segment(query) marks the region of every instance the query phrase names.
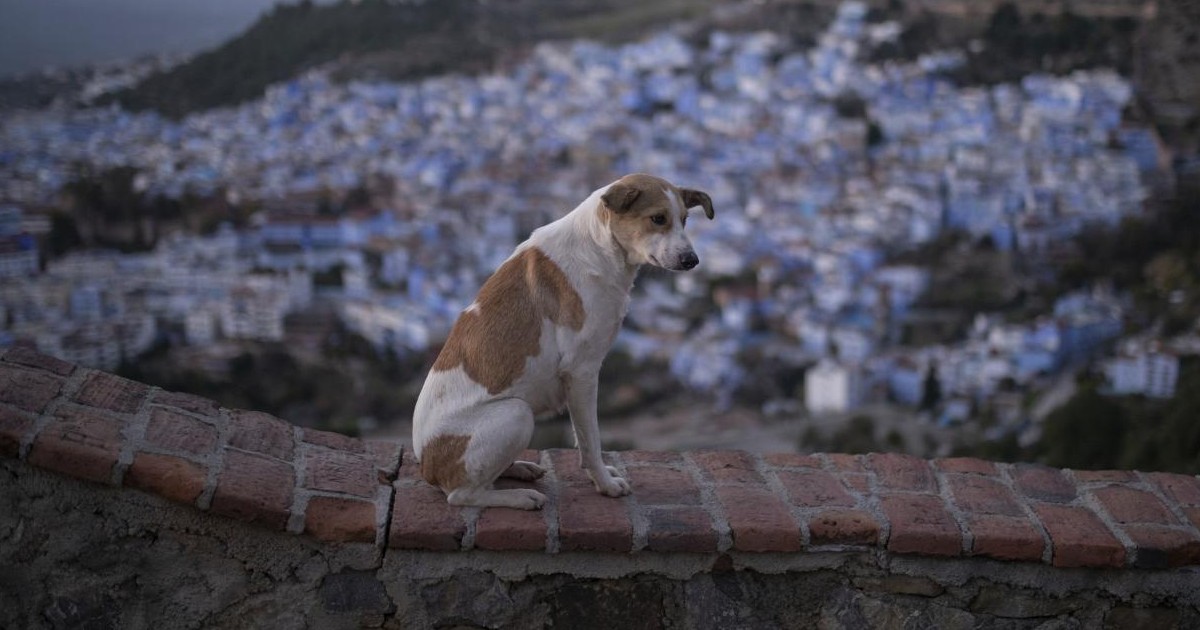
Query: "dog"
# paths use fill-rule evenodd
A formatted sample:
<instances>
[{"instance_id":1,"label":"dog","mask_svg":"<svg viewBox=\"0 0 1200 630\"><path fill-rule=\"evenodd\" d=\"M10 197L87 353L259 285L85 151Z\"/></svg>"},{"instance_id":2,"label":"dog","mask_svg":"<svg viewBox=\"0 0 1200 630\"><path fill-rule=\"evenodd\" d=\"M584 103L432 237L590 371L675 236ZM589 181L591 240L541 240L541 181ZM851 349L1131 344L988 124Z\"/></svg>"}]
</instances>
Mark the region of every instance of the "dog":
<instances>
[{"instance_id":1,"label":"dog","mask_svg":"<svg viewBox=\"0 0 1200 630\"><path fill-rule=\"evenodd\" d=\"M536 463L515 460L530 442L536 415L568 408L582 466L600 493L614 498L630 494L630 484L602 461L596 405L599 370L624 318L637 272L645 263L673 271L692 270L700 261L684 231L690 208L701 207L709 220L715 216L710 196L702 191L678 187L659 177L632 173L594 192L567 215L534 231L482 286L476 299L458 317L420 392L414 412L413 445L423 479L445 492L449 504L459 506L498 506L529 510L541 508L547 497L534 489L494 489L493 484L500 476L530 481L545 475Z\"/></svg>"}]
</instances>

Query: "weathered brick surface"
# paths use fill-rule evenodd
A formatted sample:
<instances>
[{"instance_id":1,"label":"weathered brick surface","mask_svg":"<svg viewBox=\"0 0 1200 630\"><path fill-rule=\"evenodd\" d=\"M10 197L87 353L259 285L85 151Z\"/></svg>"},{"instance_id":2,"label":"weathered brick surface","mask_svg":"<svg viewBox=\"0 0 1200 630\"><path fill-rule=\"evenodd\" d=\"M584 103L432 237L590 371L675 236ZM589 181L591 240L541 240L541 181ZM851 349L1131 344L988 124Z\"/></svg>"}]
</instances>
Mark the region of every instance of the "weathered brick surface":
<instances>
[{"instance_id":1,"label":"weathered brick surface","mask_svg":"<svg viewBox=\"0 0 1200 630\"><path fill-rule=\"evenodd\" d=\"M308 428L301 429L301 440L304 442L342 451L361 453L367 451L363 441L341 434Z\"/></svg>"},{"instance_id":2,"label":"weathered brick surface","mask_svg":"<svg viewBox=\"0 0 1200 630\"><path fill-rule=\"evenodd\" d=\"M1200 565L1200 537L1195 532L1176 528L1170 528L1157 525L1133 524L1121 527L1137 549L1135 566L1143 568L1162 568L1192 565Z\"/></svg>"},{"instance_id":3,"label":"weathered brick surface","mask_svg":"<svg viewBox=\"0 0 1200 630\"><path fill-rule=\"evenodd\" d=\"M1115 521L1122 523L1152 523L1168 525L1178 524L1178 520L1158 498L1151 493L1132 488L1115 486L1096 489L1093 494Z\"/></svg>"},{"instance_id":4,"label":"weathered brick surface","mask_svg":"<svg viewBox=\"0 0 1200 630\"><path fill-rule=\"evenodd\" d=\"M276 529L285 529L289 515L295 483L295 474L291 465L256 454L242 452L230 449L224 452L224 468L219 476L211 508L213 512L246 521L260 523Z\"/></svg>"},{"instance_id":5,"label":"weathered brick surface","mask_svg":"<svg viewBox=\"0 0 1200 630\"><path fill-rule=\"evenodd\" d=\"M29 457L31 464L78 478L101 483L109 483L122 445L121 431L122 423L93 410L68 406L59 409L49 424L41 430L34 442Z\"/></svg>"},{"instance_id":6,"label":"weathered brick surface","mask_svg":"<svg viewBox=\"0 0 1200 630\"><path fill-rule=\"evenodd\" d=\"M693 454L693 458L709 478L719 483L756 484L762 484L766 482L757 471L754 462L754 456L748 453L740 451L698 451Z\"/></svg>"},{"instance_id":7,"label":"weathered brick surface","mask_svg":"<svg viewBox=\"0 0 1200 630\"><path fill-rule=\"evenodd\" d=\"M268 414L248 411L236 411L232 413L229 445L239 449L271 456L283 460L291 460L293 453L293 425Z\"/></svg>"},{"instance_id":8,"label":"weathered brick surface","mask_svg":"<svg viewBox=\"0 0 1200 630\"><path fill-rule=\"evenodd\" d=\"M19 455L19 449L22 439L34 428L34 421L27 416L9 407L0 405L0 456L15 458Z\"/></svg>"},{"instance_id":9,"label":"weathered brick surface","mask_svg":"<svg viewBox=\"0 0 1200 630\"><path fill-rule=\"evenodd\" d=\"M946 474L945 479L948 484L955 503L961 509L970 513L1004 515L1016 517L1024 514L1017 498L1009 488L993 478L967 474Z\"/></svg>"},{"instance_id":10,"label":"weathered brick surface","mask_svg":"<svg viewBox=\"0 0 1200 630\"><path fill-rule=\"evenodd\" d=\"M1077 495L1075 487L1061 471L1039 465L1019 464L1012 467L1011 474L1018 491L1026 496L1040 501L1056 503L1065 503L1074 500Z\"/></svg>"},{"instance_id":11,"label":"weathered brick surface","mask_svg":"<svg viewBox=\"0 0 1200 630\"><path fill-rule=\"evenodd\" d=\"M148 453L137 453L124 478L124 484L157 494L170 500L182 503L194 503L204 490L207 476L207 468L194 462L174 456Z\"/></svg>"},{"instance_id":12,"label":"weathered brick surface","mask_svg":"<svg viewBox=\"0 0 1200 630\"><path fill-rule=\"evenodd\" d=\"M374 502L349 498L314 496L309 499L305 510L304 531L318 539L328 541L374 543L376 535L376 506Z\"/></svg>"},{"instance_id":13,"label":"weathered brick surface","mask_svg":"<svg viewBox=\"0 0 1200 630\"><path fill-rule=\"evenodd\" d=\"M795 505L803 507L850 507L856 504L855 499L851 497L839 479L832 474L821 471L798 471L782 470L777 473L780 480L791 500Z\"/></svg>"},{"instance_id":14,"label":"weathered brick surface","mask_svg":"<svg viewBox=\"0 0 1200 630\"><path fill-rule=\"evenodd\" d=\"M1006 560L1036 562L1042 560L1045 544L1042 534L1027 518L985 514L966 516L967 528L973 536L971 554Z\"/></svg>"},{"instance_id":15,"label":"weathered brick surface","mask_svg":"<svg viewBox=\"0 0 1200 630\"><path fill-rule=\"evenodd\" d=\"M709 515L703 508L692 506L678 506L674 507L652 507L645 510L647 521L647 550L658 552L712 553L717 550L718 538Z\"/></svg>"},{"instance_id":16,"label":"weathered brick surface","mask_svg":"<svg viewBox=\"0 0 1200 630\"><path fill-rule=\"evenodd\" d=\"M632 466L628 467L630 481L640 504L645 506L652 505L666 505L679 504L696 505L700 503L700 490L690 474L684 471L659 465L651 466Z\"/></svg>"},{"instance_id":17,"label":"weathered brick surface","mask_svg":"<svg viewBox=\"0 0 1200 630\"><path fill-rule=\"evenodd\" d=\"M1053 550L1053 565L1063 567L1118 567L1124 564L1126 557L1125 549L1098 517L1085 508L1044 503L1036 503L1033 508L1050 537Z\"/></svg>"},{"instance_id":18,"label":"weathered brick surface","mask_svg":"<svg viewBox=\"0 0 1200 630\"><path fill-rule=\"evenodd\" d=\"M388 543L391 547L403 549L418 549L448 551L460 549L466 526L460 509L447 504L445 495L438 489L424 483L404 484L398 483L395 487Z\"/></svg>"},{"instance_id":19,"label":"weathered brick surface","mask_svg":"<svg viewBox=\"0 0 1200 630\"><path fill-rule=\"evenodd\" d=\"M179 409L203 416L216 416L219 411L219 407L214 401L195 395L177 392L158 391L153 394L152 402L155 404Z\"/></svg>"},{"instance_id":20,"label":"weathered brick surface","mask_svg":"<svg viewBox=\"0 0 1200 630\"><path fill-rule=\"evenodd\" d=\"M958 457L960 458L949 458L934 460L934 465L940 470L944 472L959 473L970 473L974 474L994 476L999 474L999 470L994 463L973 458Z\"/></svg>"},{"instance_id":21,"label":"weathered brick surface","mask_svg":"<svg viewBox=\"0 0 1200 630\"><path fill-rule=\"evenodd\" d=\"M875 517L865 511L850 509L833 509L822 511L809 519L808 524L812 545L836 544L855 545L874 545L878 543L881 527Z\"/></svg>"},{"instance_id":22,"label":"weathered brick surface","mask_svg":"<svg viewBox=\"0 0 1200 630\"><path fill-rule=\"evenodd\" d=\"M1128 482L1136 480L1136 475L1130 471L1110 470L1101 470L1097 471L1083 470L1077 470L1072 472L1078 483L1095 483L1114 482L1119 483Z\"/></svg>"},{"instance_id":23,"label":"weathered brick surface","mask_svg":"<svg viewBox=\"0 0 1200 630\"><path fill-rule=\"evenodd\" d=\"M762 456L764 462L773 467L788 468L806 468L819 469L823 467L820 459L814 455L807 455L783 453L769 453Z\"/></svg>"},{"instance_id":24,"label":"weathered brick surface","mask_svg":"<svg viewBox=\"0 0 1200 630\"><path fill-rule=\"evenodd\" d=\"M732 534L734 550L753 552L782 552L799 551L802 546L800 530L783 500L765 487L753 484L724 484L716 487L716 494L726 517Z\"/></svg>"},{"instance_id":25,"label":"weathered brick surface","mask_svg":"<svg viewBox=\"0 0 1200 630\"><path fill-rule=\"evenodd\" d=\"M1148 473L1144 476L1152 483L1160 489L1167 498L1185 506L1200 506L1200 480L1195 477L1185 475L1165 473Z\"/></svg>"},{"instance_id":26,"label":"weathered brick surface","mask_svg":"<svg viewBox=\"0 0 1200 630\"><path fill-rule=\"evenodd\" d=\"M373 497L378 483L372 458L368 454L333 450L322 448L309 448L306 459L306 472L303 485L308 489L348 494L363 497Z\"/></svg>"},{"instance_id":27,"label":"weathered brick surface","mask_svg":"<svg viewBox=\"0 0 1200 630\"><path fill-rule=\"evenodd\" d=\"M0 364L0 401L32 413L42 413L46 407L61 391L63 379L53 375Z\"/></svg>"},{"instance_id":28,"label":"weathered brick surface","mask_svg":"<svg viewBox=\"0 0 1200 630\"><path fill-rule=\"evenodd\" d=\"M498 508L485 508L481 513L476 524L475 547L488 550L507 551L537 551L546 549L548 531L545 512L540 510L529 511ZM533 484L518 482L511 480L502 480L495 486L500 489L533 487L544 493L548 492L544 480Z\"/></svg>"},{"instance_id":29,"label":"weathered brick surface","mask_svg":"<svg viewBox=\"0 0 1200 630\"><path fill-rule=\"evenodd\" d=\"M147 385L102 372L94 372L87 379L75 397L75 401L81 404L120 413L129 414L136 413L151 390Z\"/></svg>"},{"instance_id":30,"label":"weathered brick surface","mask_svg":"<svg viewBox=\"0 0 1200 630\"><path fill-rule=\"evenodd\" d=\"M875 471L880 488L890 490L926 492L936 491L936 486L932 472L927 461L911 456L892 453L873 453L867 456L868 466Z\"/></svg>"},{"instance_id":31,"label":"weathered brick surface","mask_svg":"<svg viewBox=\"0 0 1200 630\"><path fill-rule=\"evenodd\" d=\"M0 355L0 457L15 458L28 443L28 464L94 482L111 483L114 479L187 505L209 504L211 512L280 529L298 526L318 540L365 543L381 540L396 548L454 552L465 547L505 552L716 553L725 531L734 551L793 553L805 546L880 546L893 553L951 556L964 554L1006 561L1039 562L1046 558L1059 567L1125 567L1158 569L1200 565L1200 478L1185 475L1120 471L1064 471L1031 464L1002 465L970 458L927 460L896 454L755 455L736 451L661 452L633 451L604 455L632 483L634 495L615 499L601 495L583 470L576 450L525 451L520 459L550 464L554 474L532 483L501 479L496 487L536 487L550 498L545 510L465 509L448 505L445 495L419 478L417 462L397 443L363 441L334 433L303 429L263 413L222 410L211 400L156 389L23 350ZM68 401L62 396L68 382L79 388ZM132 458L121 475L121 454Z\"/></svg>"},{"instance_id":32,"label":"weathered brick surface","mask_svg":"<svg viewBox=\"0 0 1200 630\"><path fill-rule=\"evenodd\" d=\"M144 439L148 445L162 449L184 452L203 457L213 452L216 448L218 437L217 429L212 425L175 411L163 408L154 408L148 422Z\"/></svg>"},{"instance_id":33,"label":"weathered brick surface","mask_svg":"<svg viewBox=\"0 0 1200 630\"><path fill-rule=\"evenodd\" d=\"M892 552L947 556L959 555L962 550L962 535L955 521L938 496L914 494L884 495L881 499L882 509L891 526L887 549Z\"/></svg>"},{"instance_id":34,"label":"weathered brick surface","mask_svg":"<svg viewBox=\"0 0 1200 630\"><path fill-rule=\"evenodd\" d=\"M70 376L76 368L73 364L51 356L43 354L24 346L15 346L4 353L3 358L5 362L26 366L53 373L62 376Z\"/></svg>"}]
</instances>

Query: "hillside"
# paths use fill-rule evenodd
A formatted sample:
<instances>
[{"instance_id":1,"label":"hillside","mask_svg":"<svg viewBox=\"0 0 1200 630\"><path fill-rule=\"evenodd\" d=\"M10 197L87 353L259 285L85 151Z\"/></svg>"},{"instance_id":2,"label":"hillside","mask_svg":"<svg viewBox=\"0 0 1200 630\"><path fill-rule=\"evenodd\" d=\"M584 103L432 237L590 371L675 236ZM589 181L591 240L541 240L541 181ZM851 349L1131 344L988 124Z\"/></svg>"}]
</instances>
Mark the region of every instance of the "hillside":
<instances>
[{"instance_id":1,"label":"hillside","mask_svg":"<svg viewBox=\"0 0 1200 630\"><path fill-rule=\"evenodd\" d=\"M391 79L404 79L456 71L472 72L487 68L539 40L582 36L614 40L631 39L676 20L707 14L713 0L606 0L597 3L580 0L519 0L487 3L474 0L440 0L428 2L396 3L385 0L364 0L326 5L307 2L276 7L238 37L171 70L151 76L136 87L116 94L115 99L130 110L155 109L171 117L257 98L267 86L317 66L335 64L341 76L371 75Z\"/></svg>"}]
</instances>

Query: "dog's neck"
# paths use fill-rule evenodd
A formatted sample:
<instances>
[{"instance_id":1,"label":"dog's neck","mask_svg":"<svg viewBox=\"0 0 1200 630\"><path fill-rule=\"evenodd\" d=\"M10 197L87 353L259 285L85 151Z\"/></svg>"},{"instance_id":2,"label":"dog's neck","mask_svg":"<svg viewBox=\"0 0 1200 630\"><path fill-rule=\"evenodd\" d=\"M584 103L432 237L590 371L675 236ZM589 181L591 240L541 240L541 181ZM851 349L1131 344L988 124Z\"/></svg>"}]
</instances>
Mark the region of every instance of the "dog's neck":
<instances>
[{"instance_id":1,"label":"dog's neck","mask_svg":"<svg viewBox=\"0 0 1200 630\"><path fill-rule=\"evenodd\" d=\"M627 251L612 234L601 198L607 186L594 192L573 210L562 218L535 231L529 242L535 245L544 238L553 234L571 254L568 260L559 263L578 267L578 271L587 276L593 277L604 283L611 283L626 291L630 289L640 268L640 263L630 263Z\"/></svg>"}]
</instances>

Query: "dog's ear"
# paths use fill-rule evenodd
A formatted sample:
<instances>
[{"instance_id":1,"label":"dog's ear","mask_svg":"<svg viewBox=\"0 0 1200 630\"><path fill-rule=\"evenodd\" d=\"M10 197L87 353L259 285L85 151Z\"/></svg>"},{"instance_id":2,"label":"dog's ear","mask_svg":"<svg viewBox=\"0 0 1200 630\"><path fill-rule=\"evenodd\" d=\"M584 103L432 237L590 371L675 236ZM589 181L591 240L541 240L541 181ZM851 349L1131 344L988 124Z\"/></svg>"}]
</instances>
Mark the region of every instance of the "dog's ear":
<instances>
[{"instance_id":1,"label":"dog's ear","mask_svg":"<svg viewBox=\"0 0 1200 630\"><path fill-rule=\"evenodd\" d=\"M685 207L690 208L698 206L702 207L707 218L711 220L715 217L712 201L709 195L706 193L695 189L681 188L680 193Z\"/></svg>"},{"instance_id":2,"label":"dog's ear","mask_svg":"<svg viewBox=\"0 0 1200 630\"><path fill-rule=\"evenodd\" d=\"M614 183L602 197L603 203L612 211L619 214L628 211L641 193L640 189L635 187L620 183Z\"/></svg>"}]
</instances>

